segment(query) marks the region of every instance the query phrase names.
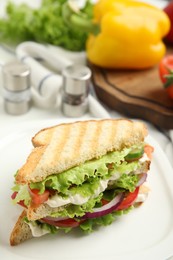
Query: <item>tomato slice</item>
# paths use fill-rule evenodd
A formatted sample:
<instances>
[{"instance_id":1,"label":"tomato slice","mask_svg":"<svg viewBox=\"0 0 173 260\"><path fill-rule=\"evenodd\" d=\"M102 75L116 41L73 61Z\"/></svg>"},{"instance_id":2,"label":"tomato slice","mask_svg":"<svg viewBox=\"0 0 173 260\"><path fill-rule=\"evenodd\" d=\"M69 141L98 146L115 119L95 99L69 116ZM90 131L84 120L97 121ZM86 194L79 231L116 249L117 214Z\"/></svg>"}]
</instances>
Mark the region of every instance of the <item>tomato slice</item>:
<instances>
[{"instance_id":1,"label":"tomato slice","mask_svg":"<svg viewBox=\"0 0 173 260\"><path fill-rule=\"evenodd\" d=\"M37 189L33 189L29 188L29 191L32 199L32 203L37 206L43 203L48 200L48 199L50 192L47 190L43 191L45 192L41 194L38 193L41 192Z\"/></svg>"},{"instance_id":2,"label":"tomato slice","mask_svg":"<svg viewBox=\"0 0 173 260\"><path fill-rule=\"evenodd\" d=\"M151 146L147 144L146 146L145 144L144 151L147 155L150 160L152 159L152 153L154 152L154 148Z\"/></svg>"},{"instance_id":3,"label":"tomato slice","mask_svg":"<svg viewBox=\"0 0 173 260\"><path fill-rule=\"evenodd\" d=\"M16 197L18 193L16 190L14 193L13 191L13 195L12 193L11 197L13 201Z\"/></svg>"},{"instance_id":4,"label":"tomato slice","mask_svg":"<svg viewBox=\"0 0 173 260\"><path fill-rule=\"evenodd\" d=\"M134 192L129 193L124 199L118 207L117 210L122 210L126 209L133 204L133 203L137 196L139 192L139 187L137 187Z\"/></svg>"},{"instance_id":5,"label":"tomato slice","mask_svg":"<svg viewBox=\"0 0 173 260\"><path fill-rule=\"evenodd\" d=\"M43 203L48 199L50 193L47 189L43 194L39 194L39 190L35 189L30 189L29 187L29 191L32 199L32 203L37 206ZM18 204L24 207L26 207L26 204L25 206L24 201L19 201ZM13 199L15 199L17 195L18 192L14 192L11 197Z\"/></svg>"},{"instance_id":6,"label":"tomato slice","mask_svg":"<svg viewBox=\"0 0 173 260\"><path fill-rule=\"evenodd\" d=\"M76 227L80 225L81 223L85 221L86 220L82 220L78 221L74 219L71 218L63 220L58 221L48 220L46 220L45 217L43 221L51 225L57 226L60 227Z\"/></svg>"}]
</instances>

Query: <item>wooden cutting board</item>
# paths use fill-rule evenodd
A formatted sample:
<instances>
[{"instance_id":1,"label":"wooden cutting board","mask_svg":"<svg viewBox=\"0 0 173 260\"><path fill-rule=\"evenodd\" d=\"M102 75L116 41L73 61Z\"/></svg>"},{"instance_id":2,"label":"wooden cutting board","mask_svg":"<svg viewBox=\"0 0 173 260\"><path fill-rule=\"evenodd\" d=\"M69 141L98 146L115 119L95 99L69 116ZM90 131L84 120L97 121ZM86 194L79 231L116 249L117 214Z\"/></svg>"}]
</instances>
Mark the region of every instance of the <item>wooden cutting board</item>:
<instances>
[{"instance_id":1,"label":"wooden cutting board","mask_svg":"<svg viewBox=\"0 0 173 260\"><path fill-rule=\"evenodd\" d=\"M173 100L170 99L164 89L159 77L158 70L158 65L153 68L139 71L121 70L113 70L103 69L96 66L90 64L92 71L92 81L97 95L99 99L109 107L126 116L136 118L147 120L157 126L167 129L173 129Z\"/></svg>"}]
</instances>

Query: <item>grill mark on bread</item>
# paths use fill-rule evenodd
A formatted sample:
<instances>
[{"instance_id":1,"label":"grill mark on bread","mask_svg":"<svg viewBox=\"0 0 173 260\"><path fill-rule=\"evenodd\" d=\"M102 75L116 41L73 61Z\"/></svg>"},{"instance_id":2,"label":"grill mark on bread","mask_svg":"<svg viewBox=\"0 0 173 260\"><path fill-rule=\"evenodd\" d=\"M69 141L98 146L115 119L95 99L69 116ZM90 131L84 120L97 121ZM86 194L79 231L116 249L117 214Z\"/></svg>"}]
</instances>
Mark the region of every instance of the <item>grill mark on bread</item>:
<instances>
[{"instance_id":1,"label":"grill mark on bread","mask_svg":"<svg viewBox=\"0 0 173 260\"><path fill-rule=\"evenodd\" d=\"M87 125L86 123L86 131L84 136L83 134L83 139L81 139L80 151L78 151L78 159L80 154L80 157L84 157L87 153L88 154L92 153L93 142L94 136L96 130L96 126L91 120L90 123L89 121Z\"/></svg>"},{"instance_id":2,"label":"grill mark on bread","mask_svg":"<svg viewBox=\"0 0 173 260\"><path fill-rule=\"evenodd\" d=\"M82 144L86 137L86 133L88 128L88 124L84 124L86 125L82 125L82 127L81 127L78 135L76 135L76 139L73 145L73 149L75 149L75 153L72 154L71 159L75 159L79 157L80 156Z\"/></svg>"},{"instance_id":3,"label":"grill mark on bread","mask_svg":"<svg viewBox=\"0 0 173 260\"><path fill-rule=\"evenodd\" d=\"M110 145L112 141L115 137L115 126L116 128L115 123L114 125L112 121L111 124L111 133L109 137L109 139ZM113 148L112 147L112 149L113 149Z\"/></svg>"},{"instance_id":4,"label":"grill mark on bread","mask_svg":"<svg viewBox=\"0 0 173 260\"><path fill-rule=\"evenodd\" d=\"M112 127L112 121L106 121L102 122L101 130L100 128L101 133L99 137L99 144L98 149L104 149L105 151L105 153L107 153L106 148L106 143L108 143L110 147L110 151L114 150L113 149L112 147L111 149L111 140L113 140L112 137L113 139L115 135L112 134L113 130L111 127Z\"/></svg>"},{"instance_id":5,"label":"grill mark on bread","mask_svg":"<svg viewBox=\"0 0 173 260\"><path fill-rule=\"evenodd\" d=\"M131 132L128 128L128 132L127 129L127 125L131 124L130 123L129 120L126 124L126 128L124 122L122 122L121 126L120 123L117 127L116 135L117 137L120 141L119 146L121 147L118 149L122 149L122 145L124 141L123 136L126 135L127 137L128 140L129 138L130 133L131 135L130 131Z\"/></svg>"},{"instance_id":6,"label":"grill mark on bread","mask_svg":"<svg viewBox=\"0 0 173 260\"><path fill-rule=\"evenodd\" d=\"M103 122L104 121L100 121L96 126L95 131L93 135L93 136L90 148L93 154L96 154L97 149L100 149L98 148L99 144L99 141L101 133ZM97 157L99 156L95 156L93 157Z\"/></svg>"},{"instance_id":7,"label":"grill mark on bread","mask_svg":"<svg viewBox=\"0 0 173 260\"><path fill-rule=\"evenodd\" d=\"M95 149L95 153L98 150L106 151L102 153L102 155L96 157L99 157L107 153L107 149L106 148L109 143L110 148L109 151L115 150L113 148L113 146L111 147L112 140L115 138L115 128L117 127L113 122L109 120L104 120L106 121L100 121L98 125L97 129L95 133L94 139ZM114 126L114 127L111 126L115 125Z\"/></svg>"},{"instance_id":8,"label":"grill mark on bread","mask_svg":"<svg viewBox=\"0 0 173 260\"><path fill-rule=\"evenodd\" d=\"M79 147L76 146L81 143L83 139L81 138L83 137L87 127L87 126L85 123L84 125L79 123L80 124L77 124L71 125L70 131L69 135L70 137L65 144L65 147L63 147L62 152L59 158L63 165L68 164L72 164L74 160L74 159L78 160L79 154L80 152Z\"/></svg>"},{"instance_id":9,"label":"grill mark on bread","mask_svg":"<svg viewBox=\"0 0 173 260\"><path fill-rule=\"evenodd\" d=\"M68 126L65 125L61 128L57 129L57 131L55 131L55 133L49 146L51 159L50 158L51 164L53 164L58 161L60 161L60 157L61 158L68 141L68 138L71 134L72 129L72 125ZM57 139L60 138L60 141ZM48 152L49 154L49 151Z\"/></svg>"},{"instance_id":10,"label":"grill mark on bread","mask_svg":"<svg viewBox=\"0 0 173 260\"><path fill-rule=\"evenodd\" d=\"M100 121L98 125L97 126L96 131L94 137L94 141L93 141L95 145L94 146L94 152L96 153L97 150L99 150L102 144L102 143L101 141L104 134L103 125L107 123L104 121ZM105 135L105 139L106 141L106 137Z\"/></svg>"}]
</instances>

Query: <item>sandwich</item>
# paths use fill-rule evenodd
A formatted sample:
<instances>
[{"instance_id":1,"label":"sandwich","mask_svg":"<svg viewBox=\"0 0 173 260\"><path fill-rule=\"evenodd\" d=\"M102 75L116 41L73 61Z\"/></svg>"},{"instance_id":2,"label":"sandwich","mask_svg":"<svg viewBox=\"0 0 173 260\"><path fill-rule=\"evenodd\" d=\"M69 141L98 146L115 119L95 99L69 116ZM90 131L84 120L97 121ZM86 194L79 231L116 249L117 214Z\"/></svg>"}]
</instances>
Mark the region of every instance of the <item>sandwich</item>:
<instances>
[{"instance_id":1,"label":"sandwich","mask_svg":"<svg viewBox=\"0 0 173 260\"><path fill-rule=\"evenodd\" d=\"M68 232L73 229L81 229L85 233L89 233L101 226L109 225L123 214L127 213L137 206L144 202L148 195L149 188L145 185L150 165L153 149L145 140L148 133L145 125L139 121L133 121L125 119L106 119L102 120L92 120L61 124L40 130L32 139L33 148L28 157L21 168L17 170L15 177L12 198L13 203L22 206L23 210L16 223L11 233L10 240L10 245L16 245L32 237L38 237L50 233L56 233L61 230Z\"/></svg>"}]
</instances>

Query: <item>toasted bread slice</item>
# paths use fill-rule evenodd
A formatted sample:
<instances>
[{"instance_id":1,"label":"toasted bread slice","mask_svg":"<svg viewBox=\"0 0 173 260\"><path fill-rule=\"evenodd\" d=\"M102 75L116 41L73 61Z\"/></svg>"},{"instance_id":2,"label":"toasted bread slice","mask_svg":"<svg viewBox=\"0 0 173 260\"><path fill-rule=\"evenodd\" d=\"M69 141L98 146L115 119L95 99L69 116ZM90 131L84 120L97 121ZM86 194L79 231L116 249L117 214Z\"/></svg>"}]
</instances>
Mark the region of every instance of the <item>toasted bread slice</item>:
<instances>
[{"instance_id":1,"label":"toasted bread slice","mask_svg":"<svg viewBox=\"0 0 173 260\"><path fill-rule=\"evenodd\" d=\"M23 242L28 239L32 238L33 237L32 234L30 227L23 221L24 217L26 217L26 215L27 215L25 210L24 210L19 217L12 231L10 238L10 243L12 246L17 245Z\"/></svg>"},{"instance_id":2,"label":"toasted bread slice","mask_svg":"<svg viewBox=\"0 0 173 260\"><path fill-rule=\"evenodd\" d=\"M77 128L81 128L81 130L89 124L90 124L91 127L95 125L96 123L99 127L99 125L102 125L107 122L108 123L112 121L112 123L115 127L116 124L117 130L121 127L129 127L129 125L135 124L135 126L136 130L141 132L141 127L144 127L145 129L142 130L142 135L144 135L146 136L146 127L140 122L134 122L130 120L124 119L105 119L101 120L96 120L80 121L68 123L65 123L42 129L37 133L35 135L32 139L32 143L34 147L43 146L48 145L50 142L54 133L60 128L66 127L64 128L70 128L72 124L74 127L74 123ZM137 133L140 135L141 135L141 133ZM113 130L116 131L116 129ZM90 131L89 129L88 132ZM97 132L96 135L97 137Z\"/></svg>"},{"instance_id":3,"label":"toasted bread slice","mask_svg":"<svg viewBox=\"0 0 173 260\"><path fill-rule=\"evenodd\" d=\"M109 152L115 150L120 150L125 147L129 147L135 144L142 142L147 134L147 130L145 126L142 122L135 122L123 119L116 120L112 119L107 119L103 120L93 120L64 124L45 129L36 134L32 141L35 147L29 156L26 162L21 169L20 168L16 177L16 182L22 184L34 182L38 182L44 180L47 176L60 173L68 169L81 164L89 160L100 157Z\"/></svg>"}]
</instances>

